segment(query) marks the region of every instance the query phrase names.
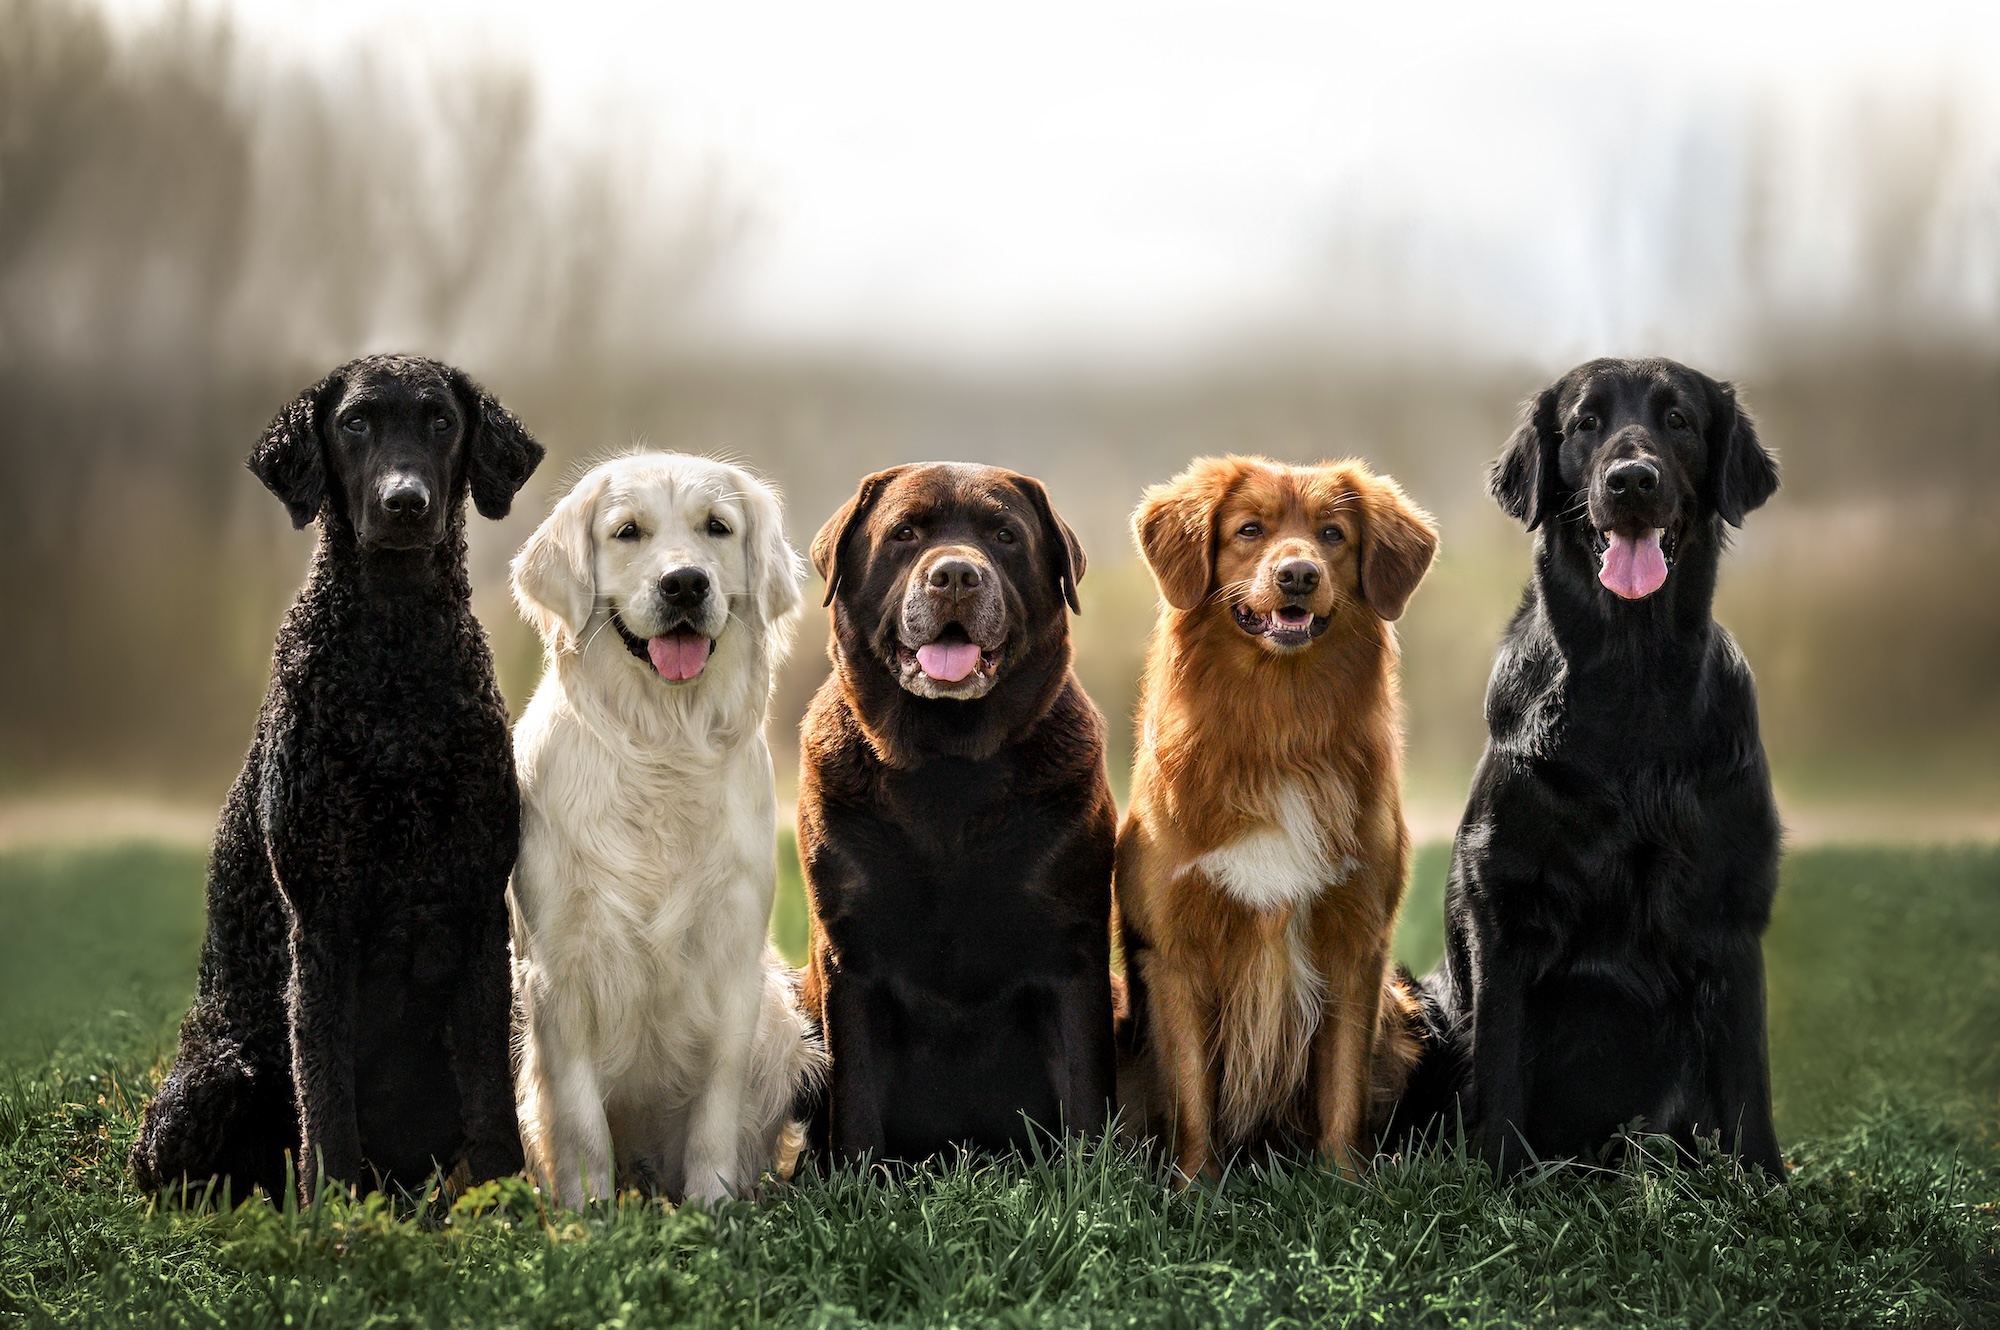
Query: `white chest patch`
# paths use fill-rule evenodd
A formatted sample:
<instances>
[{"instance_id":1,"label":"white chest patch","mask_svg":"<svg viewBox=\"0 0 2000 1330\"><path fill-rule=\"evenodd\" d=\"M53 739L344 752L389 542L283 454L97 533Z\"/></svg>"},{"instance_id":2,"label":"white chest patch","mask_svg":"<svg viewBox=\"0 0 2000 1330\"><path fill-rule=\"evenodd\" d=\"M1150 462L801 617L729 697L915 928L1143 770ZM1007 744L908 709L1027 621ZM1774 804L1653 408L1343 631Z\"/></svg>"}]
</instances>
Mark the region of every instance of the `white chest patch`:
<instances>
[{"instance_id":1,"label":"white chest patch","mask_svg":"<svg viewBox=\"0 0 2000 1330\"><path fill-rule=\"evenodd\" d=\"M1299 905L1316 897L1323 888L1344 879L1356 866L1350 858L1335 862L1329 857L1309 800L1297 786L1288 784L1277 788L1272 803L1274 821L1245 832L1232 841L1205 853L1181 871L1198 870L1243 905L1260 910Z\"/></svg>"}]
</instances>

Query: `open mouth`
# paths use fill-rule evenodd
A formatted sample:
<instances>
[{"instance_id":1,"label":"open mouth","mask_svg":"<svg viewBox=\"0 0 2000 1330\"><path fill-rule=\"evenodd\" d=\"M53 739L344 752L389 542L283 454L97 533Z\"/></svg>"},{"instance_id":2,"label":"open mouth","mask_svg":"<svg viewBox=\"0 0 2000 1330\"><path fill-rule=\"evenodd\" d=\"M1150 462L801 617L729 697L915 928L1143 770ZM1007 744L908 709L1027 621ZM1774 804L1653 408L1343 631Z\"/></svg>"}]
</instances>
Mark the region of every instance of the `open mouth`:
<instances>
[{"instance_id":1,"label":"open mouth","mask_svg":"<svg viewBox=\"0 0 2000 1330\"><path fill-rule=\"evenodd\" d=\"M972 640L963 627L955 622L945 626L933 641L914 648L898 643L897 664L905 678L919 675L935 684L950 687L973 681L990 681L999 663L1001 647L986 647Z\"/></svg>"},{"instance_id":2,"label":"open mouth","mask_svg":"<svg viewBox=\"0 0 2000 1330\"><path fill-rule=\"evenodd\" d=\"M1638 600L1651 595L1663 585L1674 563L1678 540L1677 530L1656 528L1633 535L1613 531L1591 531L1592 550L1600 562L1599 580L1601 584L1623 599Z\"/></svg>"},{"instance_id":3,"label":"open mouth","mask_svg":"<svg viewBox=\"0 0 2000 1330\"><path fill-rule=\"evenodd\" d=\"M683 624L671 627L661 635L645 640L632 633L616 611L610 615L611 622L629 652L636 658L646 663L662 678L673 683L688 683L702 672L713 650L714 640Z\"/></svg>"},{"instance_id":4,"label":"open mouth","mask_svg":"<svg viewBox=\"0 0 2000 1330\"><path fill-rule=\"evenodd\" d=\"M1325 632L1330 620L1325 616L1317 616L1304 606L1286 605L1268 613L1261 613L1239 603L1232 607L1232 615L1236 623L1243 631L1283 647L1296 647L1306 645Z\"/></svg>"}]
</instances>

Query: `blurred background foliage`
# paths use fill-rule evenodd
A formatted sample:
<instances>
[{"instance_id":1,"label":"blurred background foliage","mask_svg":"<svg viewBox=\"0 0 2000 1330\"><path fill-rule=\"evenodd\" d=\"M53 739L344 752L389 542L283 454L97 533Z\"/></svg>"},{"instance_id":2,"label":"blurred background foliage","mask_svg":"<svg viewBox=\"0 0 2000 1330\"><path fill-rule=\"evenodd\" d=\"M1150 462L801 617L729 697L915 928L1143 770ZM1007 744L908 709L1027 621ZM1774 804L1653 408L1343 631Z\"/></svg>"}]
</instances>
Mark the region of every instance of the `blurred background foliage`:
<instances>
[{"instance_id":1,"label":"blurred background foliage","mask_svg":"<svg viewBox=\"0 0 2000 1330\"><path fill-rule=\"evenodd\" d=\"M463 363L516 409L552 452L510 519L474 531L477 602L517 710L539 671L538 649L505 596L505 562L567 481L594 456L639 441L744 459L783 487L800 547L867 470L922 457L990 461L1042 476L1090 553L1077 636L1079 671L1114 726L1113 778L1122 787L1128 717L1154 596L1124 527L1140 492L1203 452L1252 451L1295 461L1359 454L1397 478L1442 521L1445 552L1402 625L1413 805L1447 826L1483 737L1481 699L1492 648L1525 576L1528 541L1485 498L1482 478L1522 399L1565 365L1453 325L1439 270L1388 224L1329 235L1319 285L1330 313L1150 364L1040 362L984 367L873 353L733 345L705 335L705 291L733 262L756 200L718 166L668 160L633 122L561 130L526 68L467 54L418 65L359 48L329 73L239 43L226 19L177 8L142 23L113 23L87 2L0 0L0 792L117 789L197 802L219 796L249 739L273 632L311 549L241 465L264 422L328 366L367 349L414 349ZM2000 805L2000 183L2000 162L1972 104L1945 91L1863 109L1842 134L1808 144L1768 118L1728 126L1729 154L1690 159L1693 184L1638 200L1659 245L1663 351L1679 349L1678 317L1726 352L1701 366L1737 380L1784 465L1785 489L1749 523L1724 574L1720 611L1757 668L1768 739L1787 799L1932 808ZM817 609L780 687L772 741L783 770L792 762L790 730L825 667ZM1791 277L1802 221L1838 233L1845 269L1803 298Z\"/></svg>"}]
</instances>

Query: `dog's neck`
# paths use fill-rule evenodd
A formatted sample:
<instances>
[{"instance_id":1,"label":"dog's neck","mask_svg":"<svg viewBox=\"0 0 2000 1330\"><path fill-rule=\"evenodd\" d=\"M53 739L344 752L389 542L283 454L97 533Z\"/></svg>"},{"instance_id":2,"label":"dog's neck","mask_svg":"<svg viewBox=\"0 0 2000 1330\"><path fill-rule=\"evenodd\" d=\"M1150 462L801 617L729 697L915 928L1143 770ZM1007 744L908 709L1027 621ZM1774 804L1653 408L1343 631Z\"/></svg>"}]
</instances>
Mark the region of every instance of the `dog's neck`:
<instances>
[{"instance_id":1,"label":"dog's neck","mask_svg":"<svg viewBox=\"0 0 2000 1330\"><path fill-rule=\"evenodd\" d=\"M401 620L423 620L469 608L471 598L465 518L461 507L450 515L441 541L411 551L363 548L346 518L329 509L320 518L321 531L307 583L322 599L361 610L359 621L389 624Z\"/></svg>"}]
</instances>

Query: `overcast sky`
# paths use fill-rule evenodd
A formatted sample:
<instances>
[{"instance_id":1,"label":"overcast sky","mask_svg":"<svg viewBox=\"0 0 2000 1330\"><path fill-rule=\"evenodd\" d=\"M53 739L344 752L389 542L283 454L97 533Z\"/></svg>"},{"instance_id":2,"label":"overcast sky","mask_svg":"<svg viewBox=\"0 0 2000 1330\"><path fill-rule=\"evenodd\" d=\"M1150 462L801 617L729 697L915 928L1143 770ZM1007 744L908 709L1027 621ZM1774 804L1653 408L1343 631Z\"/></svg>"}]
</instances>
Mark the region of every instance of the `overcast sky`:
<instances>
[{"instance_id":1,"label":"overcast sky","mask_svg":"<svg viewBox=\"0 0 2000 1330\"><path fill-rule=\"evenodd\" d=\"M1033 348L1165 349L1341 303L1358 283L1339 255L1390 241L1480 336L1511 323L1534 355L1617 349L1675 319L1661 285L1653 190L1699 186L1707 158L1729 159L1746 117L1761 113L1810 130L1949 86L1990 111L2000 64L2000 4L1400 4L802 3L443 0L421 6L374 0L209 0L234 12L246 40L304 58L334 58L360 40L418 51L493 53L534 67L558 116L573 125L637 116L683 161L712 161L755 218L721 297L735 326L752 336L985 356ZM112 8L144 14L160 0L114 0Z\"/></svg>"}]
</instances>

